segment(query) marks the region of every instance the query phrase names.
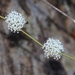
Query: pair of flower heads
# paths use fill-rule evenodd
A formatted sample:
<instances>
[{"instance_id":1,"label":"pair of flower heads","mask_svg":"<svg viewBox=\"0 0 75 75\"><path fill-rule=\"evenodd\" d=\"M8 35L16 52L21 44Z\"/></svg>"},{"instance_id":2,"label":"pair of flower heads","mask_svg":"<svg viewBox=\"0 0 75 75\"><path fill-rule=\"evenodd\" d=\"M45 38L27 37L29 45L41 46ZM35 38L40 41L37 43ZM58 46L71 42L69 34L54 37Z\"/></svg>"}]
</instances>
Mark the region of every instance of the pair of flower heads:
<instances>
[{"instance_id":1,"label":"pair of flower heads","mask_svg":"<svg viewBox=\"0 0 75 75\"><path fill-rule=\"evenodd\" d=\"M47 39L46 44L45 42L42 46L42 48L44 52L44 56L48 58L53 57L53 58L58 60L59 59L61 58L62 54L60 54L64 52L64 48L62 44L58 39L48 38L48 41ZM15 33L16 32L22 31L20 30L23 28L27 21L26 20L22 15L22 14L19 13L15 11L12 11L12 12L8 14L5 18L5 22L8 24L8 28L10 31Z\"/></svg>"}]
</instances>

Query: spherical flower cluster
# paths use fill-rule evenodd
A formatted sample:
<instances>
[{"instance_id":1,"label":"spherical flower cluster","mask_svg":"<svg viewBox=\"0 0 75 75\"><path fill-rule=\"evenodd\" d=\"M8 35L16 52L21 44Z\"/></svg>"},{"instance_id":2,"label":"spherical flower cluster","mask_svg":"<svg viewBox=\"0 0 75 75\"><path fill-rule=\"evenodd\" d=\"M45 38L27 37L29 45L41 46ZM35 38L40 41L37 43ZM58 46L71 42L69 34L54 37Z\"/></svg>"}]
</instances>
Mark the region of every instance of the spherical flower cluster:
<instances>
[{"instance_id":1,"label":"spherical flower cluster","mask_svg":"<svg viewBox=\"0 0 75 75\"><path fill-rule=\"evenodd\" d=\"M15 11L12 11L12 12L8 14L5 18L6 18L5 22L8 23L8 28L9 30L15 32L13 33L18 32L22 29L20 28L24 28L23 27L26 22L24 17L23 19L23 16L19 13Z\"/></svg>"},{"instance_id":2,"label":"spherical flower cluster","mask_svg":"<svg viewBox=\"0 0 75 75\"><path fill-rule=\"evenodd\" d=\"M50 58L48 57L53 57L53 58L58 60L59 59L61 58L61 52L64 52L64 49L62 44L59 40L51 38L49 38L46 43L45 42L42 48L44 51L44 53L45 57Z\"/></svg>"}]
</instances>

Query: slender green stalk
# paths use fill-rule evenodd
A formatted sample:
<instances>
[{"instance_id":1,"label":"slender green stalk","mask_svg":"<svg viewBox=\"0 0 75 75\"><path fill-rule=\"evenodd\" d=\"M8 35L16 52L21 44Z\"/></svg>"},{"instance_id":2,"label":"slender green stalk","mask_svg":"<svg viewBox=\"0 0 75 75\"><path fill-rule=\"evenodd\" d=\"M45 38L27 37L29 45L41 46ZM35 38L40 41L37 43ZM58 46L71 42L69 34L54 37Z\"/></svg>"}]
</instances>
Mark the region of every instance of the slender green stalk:
<instances>
[{"instance_id":1,"label":"slender green stalk","mask_svg":"<svg viewBox=\"0 0 75 75\"><path fill-rule=\"evenodd\" d=\"M0 19L1 17L4 21L6 18L0 15Z\"/></svg>"},{"instance_id":2,"label":"slender green stalk","mask_svg":"<svg viewBox=\"0 0 75 75\"><path fill-rule=\"evenodd\" d=\"M59 53L66 57L71 58L69 59L75 60L75 58L72 57L64 53Z\"/></svg>"},{"instance_id":3,"label":"slender green stalk","mask_svg":"<svg viewBox=\"0 0 75 75\"><path fill-rule=\"evenodd\" d=\"M21 32L28 36L30 38L34 41L41 46L43 46L43 45L31 36L24 31L22 29Z\"/></svg>"},{"instance_id":4,"label":"slender green stalk","mask_svg":"<svg viewBox=\"0 0 75 75\"><path fill-rule=\"evenodd\" d=\"M34 41L41 46L43 46L40 42L35 39L27 33L25 31L21 30L22 34L23 33ZM64 53L59 53L66 57L71 58L69 59L75 60L75 58L72 57ZM7 19L5 17L1 16L0 17L1 18L4 20Z\"/></svg>"},{"instance_id":5,"label":"slender green stalk","mask_svg":"<svg viewBox=\"0 0 75 75\"><path fill-rule=\"evenodd\" d=\"M22 30L20 31L23 33L34 41L41 46L43 46L43 45L31 36L24 31ZM59 53L66 57L71 58L69 59L75 60L75 58L72 57L64 53Z\"/></svg>"}]
</instances>

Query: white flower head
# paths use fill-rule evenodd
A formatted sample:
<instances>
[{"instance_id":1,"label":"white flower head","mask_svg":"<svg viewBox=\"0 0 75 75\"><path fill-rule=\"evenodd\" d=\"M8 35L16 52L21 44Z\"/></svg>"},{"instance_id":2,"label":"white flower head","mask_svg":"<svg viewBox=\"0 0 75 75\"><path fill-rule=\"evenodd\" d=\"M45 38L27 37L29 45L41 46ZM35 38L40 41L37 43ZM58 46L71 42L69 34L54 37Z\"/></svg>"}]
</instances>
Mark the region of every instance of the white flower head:
<instances>
[{"instance_id":1,"label":"white flower head","mask_svg":"<svg viewBox=\"0 0 75 75\"><path fill-rule=\"evenodd\" d=\"M9 30L15 32L13 33L18 32L22 29L20 28L24 28L23 27L26 22L25 18L23 18L23 16L19 13L15 11L12 11L12 12L8 14L5 18L6 18L5 22L8 23L8 28Z\"/></svg>"},{"instance_id":2,"label":"white flower head","mask_svg":"<svg viewBox=\"0 0 75 75\"><path fill-rule=\"evenodd\" d=\"M59 59L61 58L61 52L64 52L64 49L62 44L59 40L51 38L49 38L46 43L45 42L42 48L44 51L44 53L45 57L50 58L48 57L53 57L53 58L58 60Z\"/></svg>"}]
</instances>

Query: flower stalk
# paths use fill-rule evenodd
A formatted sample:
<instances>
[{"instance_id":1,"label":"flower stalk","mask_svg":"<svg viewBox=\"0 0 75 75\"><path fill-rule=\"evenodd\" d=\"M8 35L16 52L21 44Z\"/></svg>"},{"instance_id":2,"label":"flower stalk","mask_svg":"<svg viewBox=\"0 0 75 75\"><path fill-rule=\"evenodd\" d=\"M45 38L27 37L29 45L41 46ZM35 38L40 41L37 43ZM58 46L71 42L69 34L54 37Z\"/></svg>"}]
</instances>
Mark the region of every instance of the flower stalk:
<instances>
[{"instance_id":1,"label":"flower stalk","mask_svg":"<svg viewBox=\"0 0 75 75\"><path fill-rule=\"evenodd\" d=\"M44 46L42 44L31 36L21 29L22 34L23 33L34 41L41 46Z\"/></svg>"},{"instance_id":2,"label":"flower stalk","mask_svg":"<svg viewBox=\"0 0 75 75\"><path fill-rule=\"evenodd\" d=\"M6 18L0 15L0 18L4 20L6 19Z\"/></svg>"},{"instance_id":3,"label":"flower stalk","mask_svg":"<svg viewBox=\"0 0 75 75\"><path fill-rule=\"evenodd\" d=\"M21 29L20 31L24 34L30 38L42 47L43 47L43 44L42 44L31 36L27 33ZM63 54L62 55L73 60L75 60L75 58L72 57L62 52L59 54ZM6 18L0 15L0 18L4 20L6 20Z\"/></svg>"},{"instance_id":4,"label":"flower stalk","mask_svg":"<svg viewBox=\"0 0 75 75\"><path fill-rule=\"evenodd\" d=\"M31 36L27 33L25 31L21 30L22 34L23 33L34 41L42 47L43 47L43 44L42 44ZM59 54L63 54L62 55L73 60L75 60L75 58L72 57L62 52Z\"/></svg>"},{"instance_id":5,"label":"flower stalk","mask_svg":"<svg viewBox=\"0 0 75 75\"><path fill-rule=\"evenodd\" d=\"M75 58L72 57L66 54L61 52L60 54L62 54L62 55L75 61Z\"/></svg>"}]
</instances>

